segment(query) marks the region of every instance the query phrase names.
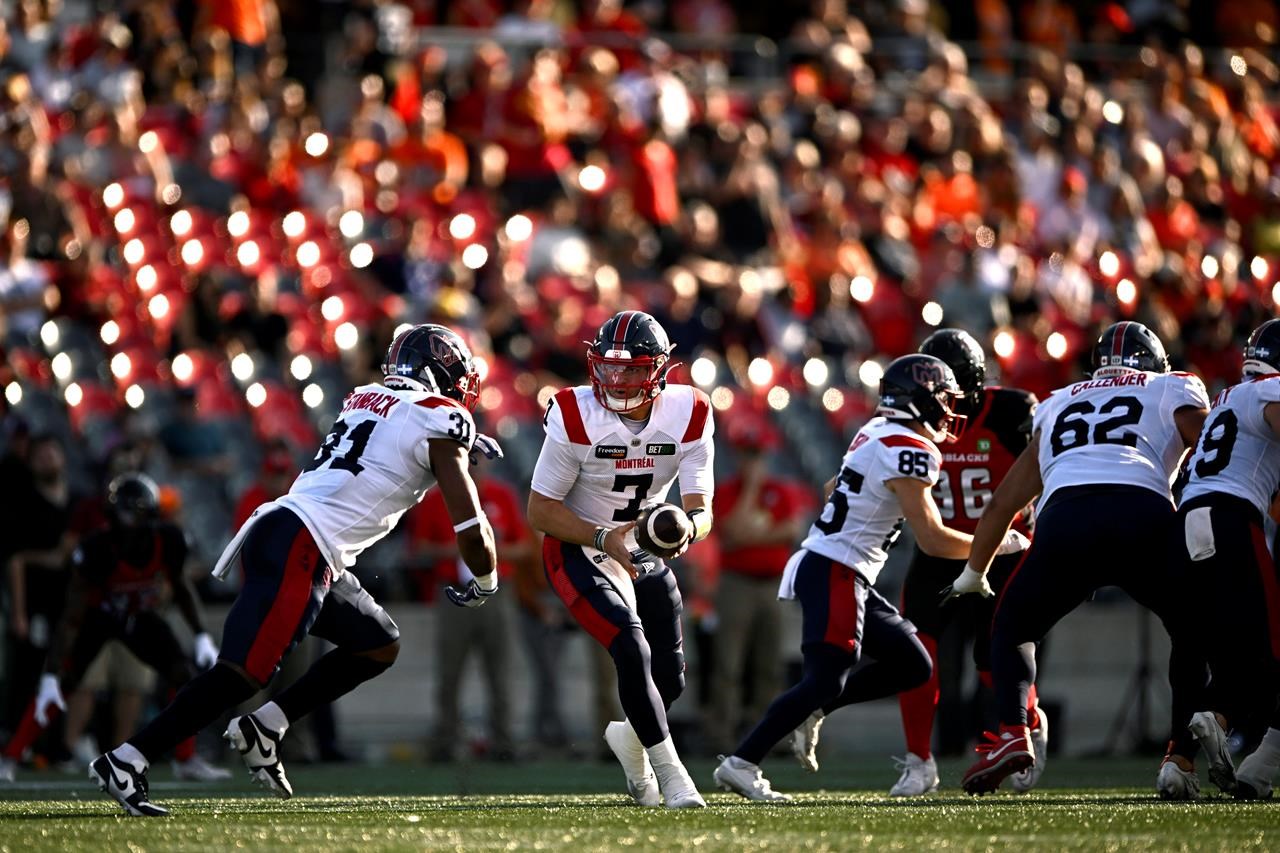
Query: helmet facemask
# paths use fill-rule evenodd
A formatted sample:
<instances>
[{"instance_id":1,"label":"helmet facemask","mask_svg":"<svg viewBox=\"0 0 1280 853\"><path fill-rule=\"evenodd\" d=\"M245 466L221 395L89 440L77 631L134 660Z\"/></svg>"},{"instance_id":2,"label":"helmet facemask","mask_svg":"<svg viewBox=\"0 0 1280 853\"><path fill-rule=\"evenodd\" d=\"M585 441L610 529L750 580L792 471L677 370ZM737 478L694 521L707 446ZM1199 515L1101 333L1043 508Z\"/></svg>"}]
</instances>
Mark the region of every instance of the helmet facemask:
<instances>
[{"instance_id":1,"label":"helmet facemask","mask_svg":"<svg viewBox=\"0 0 1280 853\"><path fill-rule=\"evenodd\" d=\"M651 402L665 387L665 375L669 367L669 357L665 355L632 357L626 350L608 350L602 356L593 346L588 351L588 372L593 391L598 401L607 409L618 413L633 411Z\"/></svg>"}]
</instances>

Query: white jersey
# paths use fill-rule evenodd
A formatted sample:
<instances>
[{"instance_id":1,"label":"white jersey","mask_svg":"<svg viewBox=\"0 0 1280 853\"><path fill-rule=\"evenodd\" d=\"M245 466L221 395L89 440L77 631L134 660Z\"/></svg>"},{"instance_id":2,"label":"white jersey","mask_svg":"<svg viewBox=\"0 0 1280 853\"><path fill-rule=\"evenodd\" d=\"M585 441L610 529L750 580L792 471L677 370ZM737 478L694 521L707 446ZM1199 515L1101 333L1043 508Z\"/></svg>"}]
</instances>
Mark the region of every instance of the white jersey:
<instances>
[{"instance_id":1,"label":"white jersey","mask_svg":"<svg viewBox=\"0 0 1280 853\"><path fill-rule=\"evenodd\" d=\"M935 445L906 426L878 417L871 420L858 431L845 456L832 493L801 547L852 568L866 579L869 584L874 584L887 559L889 549L899 536L904 518L898 497L885 484L891 480L906 478L919 480L931 488L937 483L943 457ZM781 596L790 597L784 588Z\"/></svg>"},{"instance_id":2,"label":"white jersey","mask_svg":"<svg viewBox=\"0 0 1280 853\"><path fill-rule=\"evenodd\" d=\"M1280 402L1280 374L1269 374L1236 385L1220 393L1206 422L1189 465L1189 479L1182 495L1183 502L1213 492L1230 494L1247 499L1256 506L1264 518L1268 516L1271 500L1280 484L1280 444L1264 417L1264 408L1271 403Z\"/></svg>"},{"instance_id":3,"label":"white jersey","mask_svg":"<svg viewBox=\"0 0 1280 853\"><path fill-rule=\"evenodd\" d=\"M1172 500L1170 488L1185 447L1173 416L1182 407L1207 408L1209 403L1204 384L1192 374L1135 371L1122 374L1078 382L1056 391L1040 404L1033 417L1033 433L1038 435L1038 456L1043 486L1040 508L1059 488L1084 485L1109 484L1133 485L1152 490Z\"/></svg>"},{"instance_id":4,"label":"white jersey","mask_svg":"<svg viewBox=\"0 0 1280 853\"><path fill-rule=\"evenodd\" d=\"M596 526L613 528L634 520L645 508L664 502L674 480L679 476L682 493L713 495L714 426L709 400L703 392L687 385L670 385L654 401L647 424L635 434L618 414L600 405L589 385L560 390L549 402L544 421L546 437L533 474L531 490L561 502L577 516ZM600 552L584 546L588 557L621 573L621 567ZM636 550L633 533L628 535L628 548Z\"/></svg>"},{"instance_id":5,"label":"white jersey","mask_svg":"<svg viewBox=\"0 0 1280 853\"><path fill-rule=\"evenodd\" d=\"M353 565L361 552L388 534L405 511L420 501L435 481L429 465L428 440L450 438L470 450L476 433L471 413L457 401L428 392L391 388L377 383L356 387L344 400L341 412L316 455L294 482L288 493L275 501L299 515L336 574Z\"/></svg>"}]
</instances>

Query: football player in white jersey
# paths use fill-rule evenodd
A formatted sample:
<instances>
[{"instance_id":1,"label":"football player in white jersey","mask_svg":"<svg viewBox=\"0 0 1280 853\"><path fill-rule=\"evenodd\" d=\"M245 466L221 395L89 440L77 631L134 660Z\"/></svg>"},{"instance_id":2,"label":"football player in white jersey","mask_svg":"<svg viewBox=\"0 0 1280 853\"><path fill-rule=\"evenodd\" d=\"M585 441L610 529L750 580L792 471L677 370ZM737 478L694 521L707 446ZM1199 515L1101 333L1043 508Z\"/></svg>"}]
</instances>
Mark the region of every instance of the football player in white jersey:
<instances>
[{"instance_id":1,"label":"football player in white jersey","mask_svg":"<svg viewBox=\"0 0 1280 853\"><path fill-rule=\"evenodd\" d=\"M1193 715L1190 728L1210 759L1210 777L1220 789L1248 799L1270 796L1273 777L1280 765L1280 718L1275 717L1280 691L1280 583L1263 528L1273 497L1280 486L1280 319L1259 325L1245 346L1242 382L1218 394L1189 464L1173 541L1199 593L1200 610L1211 620L1204 641L1213 679L1214 709ZM1261 746L1243 761L1237 775L1227 748L1226 725L1255 735L1268 727Z\"/></svg>"},{"instance_id":2,"label":"football player in white jersey","mask_svg":"<svg viewBox=\"0 0 1280 853\"><path fill-rule=\"evenodd\" d=\"M349 570L361 552L391 531L402 514L437 483L456 528L459 551L475 577L465 590L448 590L453 603L475 607L498 589L493 537L468 470L470 453L501 454L495 441L476 433L470 410L478 398L478 378L469 349L459 336L441 325L418 325L398 335L387 352L383 383L359 386L348 395L334 426L314 458L283 497L259 507L225 549L213 573L221 578L238 556L246 581L226 619L218 663L186 684L166 709L126 742L91 762L90 777L132 816L159 816L168 810L150 801L146 777L147 766L177 744L258 692L278 670L282 658L309 632L336 645L299 679L255 712L232 719L225 736L240 752L253 779L283 799L293 794L278 753L287 727L319 705L333 701L389 668L397 657L399 630Z\"/></svg>"},{"instance_id":3,"label":"football player in white jersey","mask_svg":"<svg viewBox=\"0 0 1280 853\"><path fill-rule=\"evenodd\" d=\"M984 756L968 770L961 784L971 795L994 791L1003 779L1034 764L1034 752L1027 725L1026 697L1035 676L1035 645L1050 628L1102 586L1116 585L1160 617L1174 642L1169 671L1173 692L1173 738L1157 784L1163 793L1172 767L1194 755L1197 746L1185 728L1205 686L1203 661L1194 650L1197 638L1187 629L1192 615L1177 571L1166 557L1175 516L1170 486L1185 451L1195 443L1207 413L1208 398L1201 380L1188 373L1171 373L1163 345L1149 329L1136 322L1120 322L1106 329L1094 347L1092 378L1061 388L1040 404L1033 417L1031 445L1019 457L992 498L977 527L968 564L953 584L954 593L986 592L986 574L997 549L1016 514L1039 495L1035 540L998 599L992 630L992 669L1001 726L978 749Z\"/></svg>"},{"instance_id":4,"label":"football player in white jersey","mask_svg":"<svg viewBox=\"0 0 1280 853\"><path fill-rule=\"evenodd\" d=\"M621 706L628 719L608 725L604 737L624 768L629 792L640 805L676 808L706 806L676 752L669 733L666 711L685 687L681 624L682 600L674 576L663 561L640 550L635 542L634 522L644 509L662 502L678 474L684 510L682 552L689 543L704 538L710 531L713 488L713 424L708 397L691 386L665 384L672 347L664 330L651 315L626 310L605 321L587 351L590 385L561 390L549 402L544 421L546 436L532 479L528 513L530 524L544 532L544 566L551 585L582 628L608 650L616 666Z\"/></svg>"},{"instance_id":5,"label":"football player in white jersey","mask_svg":"<svg viewBox=\"0 0 1280 853\"><path fill-rule=\"evenodd\" d=\"M955 440L953 426L964 421L951 408L963 396L949 365L932 355L914 354L898 358L884 370L877 415L854 436L839 473L826 484L827 504L784 572L778 597L799 600L803 616L803 680L773 701L760 722L713 773L718 786L757 801L782 801L790 798L773 790L758 766L774 745L802 725L810 728L809 744L816 743L816 729L823 716L842 706L894 695L924 683L932 673L932 662L913 625L873 588L905 520L924 552L949 560L968 556L971 536L945 526L931 490L938 480L943 456L936 445ZM1008 553L1025 548L1027 540L1018 531L1010 531L1001 551ZM864 652L874 661L850 674Z\"/></svg>"}]
</instances>

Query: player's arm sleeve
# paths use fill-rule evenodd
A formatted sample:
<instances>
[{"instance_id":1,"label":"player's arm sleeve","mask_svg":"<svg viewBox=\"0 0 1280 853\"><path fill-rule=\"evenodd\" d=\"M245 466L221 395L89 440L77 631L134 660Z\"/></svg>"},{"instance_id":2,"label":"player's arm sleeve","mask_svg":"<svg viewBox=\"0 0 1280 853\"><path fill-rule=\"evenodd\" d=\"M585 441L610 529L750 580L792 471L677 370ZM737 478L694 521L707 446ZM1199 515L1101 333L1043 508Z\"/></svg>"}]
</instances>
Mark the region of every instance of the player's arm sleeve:
<instances>
[{"instance_id":1,"label":"player's arm sleeve","mask_svg":"<svg viewBox=\"0 0 1280 853\"><path fill-rule=\"evenodd\" d=\"M568 439L559 405L553 400L549 405L544 424L546 436L532 475L531 489L544 496L556 500L564 500L577 480L580 472L580 461L572 443Z\"/></svg>"},{"instance_id":2,"label":"player's arm sleeve","mask_svg":"<svg viewBox=\"0 0 1280 853\"><path fill-rule=\"evenodd\" d=\"M679 481L682 495L693 494L714 495L714 417L709 408L702 435L692 442L687 442L682 445L682 454L679 465Z\"/></svg>"},{"instance_id":3,"label":"player's arm sleeve","mask_svg":"<svg viewBox=\"0 0 1280 853\"><path fill-rule=\"evenodd\" d=\"M1179 373L1174 375L1180 380L1174 384L1174 392L1171 403L1171 410L1174 411L1186 407L1201 409L1209 409L1210 402L1205 385L1196 375L1188 373Z\"/></svg>"},{"instance_id":4,"label":"player's arm sleeve","mask_svg":"<svg viewBox=\"0 0 1280 853\"><path fill-rule=\"evenodd\" d=\"M414 448L415 460L430 471L429 442L434 439L445 439L459 442L468 453L473 447L477 432L471 413L464 406L444 403L432 406L431 403L439 401L443 398L428 398L415 404L423 414L425 422L421 439Z\"/></svg>"}]
</instances>

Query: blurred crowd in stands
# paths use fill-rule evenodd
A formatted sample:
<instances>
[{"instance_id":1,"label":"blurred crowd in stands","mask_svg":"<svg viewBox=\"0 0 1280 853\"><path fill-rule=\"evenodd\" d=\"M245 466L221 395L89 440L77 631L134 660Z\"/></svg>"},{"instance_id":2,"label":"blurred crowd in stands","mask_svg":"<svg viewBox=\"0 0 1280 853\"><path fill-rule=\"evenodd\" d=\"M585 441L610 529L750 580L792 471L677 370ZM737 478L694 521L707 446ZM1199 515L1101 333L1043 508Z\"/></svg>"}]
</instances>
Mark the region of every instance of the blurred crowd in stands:
<instances>
[{"instance_id":1,"label":"blurred crowd in stands","mask_svg":"<svg viewBox=\"0 0 1280 853\"><path fill-rule=\"evenodd\" d=\"M640 307L658 316L677 345L677 379L706 387L723 422L743 425L747 437L722 429L721 478L780 521L804 510L853 428L867 417L882 365L940 325L963 327L985 341L1001 381L1043 394L1078 375L1096 330L1118 318L1140 319L1162 335L1176 364L1219 388L1237 377L1240 343L1280 297L1280 69L1275 60L1280 14L1272 2L977 0L739 4L721 0L494 0L325 3L11 0L0 23L0 345L3 351L6 569L62 564L75 496L92 497L122 464L153 473L206 565L257 500L284 491L351 385L375 377L384 348L399 325L436 320L459 329L485 362L480 424L508 445L508 464L492 473L512 485L510 544L522 543L520 508L541 437L538 419L551 391L584 380L584 340L615 310ZM430 599L449 577L447 539L424 517L361 563L367 585L384 594ZM788 520L786 541L752 542L742 519L689 557L692 610L713 625L717 570L767 578L774 570L719 556L749 546L785 551L802 527ZM530 638L556 618L547 609L533 547L508 554ZM52 452L66 454L61 533L25 522ZM801 478L764 487L770 464ZM740 680L745 660L714 677Z\"/></svg>"}]
</instances>

